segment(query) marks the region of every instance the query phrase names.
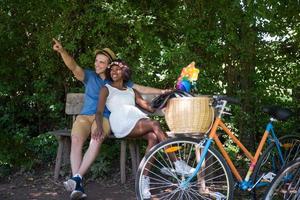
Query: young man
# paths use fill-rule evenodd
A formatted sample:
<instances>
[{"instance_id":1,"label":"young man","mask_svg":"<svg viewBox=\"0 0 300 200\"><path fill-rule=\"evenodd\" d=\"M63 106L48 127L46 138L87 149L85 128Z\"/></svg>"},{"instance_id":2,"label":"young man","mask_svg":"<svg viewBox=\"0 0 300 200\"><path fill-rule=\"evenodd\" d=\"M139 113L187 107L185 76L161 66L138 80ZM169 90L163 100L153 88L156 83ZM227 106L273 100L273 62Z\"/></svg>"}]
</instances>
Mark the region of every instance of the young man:
<instances>
[{"instance_id":1,"label":"young man","mask_svg":"<svg viewBox=\"0 0 300 200\"><path fill-rule=\"evenodd\" d=\"M78 199L87 197L82 186L82 178L97 157L101 145L106 137L110 132L110 128L108 120L109 112L106 107L103 114L103 133L100 138L95 139L91 138L88 149L82 157L82 151L84 143L93 131L97 128L95 120L95 115L97 108L99 93L100 89L109 81L106 80L105 71L108 66L116 57L113 51L108 48L101 49L95 52L95 71L89 70L85 70L77 64L73 57L64 49L60 42L55 39L53 39L54 44L52 49L60 54L65 64L79 81L83 82L85 88L84 103L80 115L78 115L73 125L71 135L71 153L70 158L73 177L65 182L64 183L65 188L69 191L71 191L70 199ZM133 88L143 94L162 94L167 90L163 90L139 85L129 82L128 86Z\"/></svg>"}]
</instances>

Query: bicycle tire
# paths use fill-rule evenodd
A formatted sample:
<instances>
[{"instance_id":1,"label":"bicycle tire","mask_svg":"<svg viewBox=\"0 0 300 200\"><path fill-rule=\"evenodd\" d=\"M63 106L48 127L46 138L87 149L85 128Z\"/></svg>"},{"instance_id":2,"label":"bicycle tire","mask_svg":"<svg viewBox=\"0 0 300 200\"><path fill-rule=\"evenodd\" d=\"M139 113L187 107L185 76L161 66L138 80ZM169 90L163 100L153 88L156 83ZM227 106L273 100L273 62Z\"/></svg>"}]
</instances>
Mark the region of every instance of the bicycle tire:
<instances>
[{"instance_id":1,"label":"bicycle tire","mask_svg":"<svg viewBox=\"0 0 300 200\"><path fill-rule=\"evenodd\" d=\"M139 166L136 178L135 187L137 199L144 199L142 195L142 176L145 172L149 172L151 198L158 199L167 199L163 194L168 195L168 199L227 199L233 199L233 180L231 172L225 160L218 151L211 147L209 149L205 158L205 162L200 169L197 175L191 181L187 188L184 189L180 187L180 183L188 178L183 175L177 174L174 166L170 159L169 154L165 153L166 149L172 148L177 149L175 153L177 158L183 160L190 166L195 168L197 164L196 152L200 153L204 146L199 147L199 152L195 147L199 144L199 140L193 138L180 137L169 139L153 147L145 156L142 160ZM168 176L162 172L163 167L170 169L170 173ZM151 166L151 168L145 166Z\"/></svg>"},{"instance_id":2,"label":"bicycle tire","mask_svg":"<svg viewBox=\"0 0 300 200\"><path fill-rule=\"evenodd\" d=\"M273 180L264 198L266 200L283 200L281 199L288 200L299 200L300 198L300 157L298 157L298 159L291 162L285 166L282 170Z\"/></svg>"},{"instance_id":3,"label":"bicycle tire","mask_svg":"<svg viewBox=\"0 0 300 200\"><path fill-rule=\"evenodd\" d=\"M272 142L266 149L261 156L258 161L254 171L252 181L253 179L253 183L256 183L259 178L265 173L271 172L275 174L277 174L284 166L280 163L279 156L276 146L275 142ZM300 138L299 136L291 135L287 135L277 139L279 140L285 163L287 163L290 161L295 159L300 153ZM262 199L265 194L266 189L267 189L270 184L270 182L262 180L265 184L265 186L257 187L253 188L252 193L253 199L255 200Z\"/></svg>"}]
</instances>

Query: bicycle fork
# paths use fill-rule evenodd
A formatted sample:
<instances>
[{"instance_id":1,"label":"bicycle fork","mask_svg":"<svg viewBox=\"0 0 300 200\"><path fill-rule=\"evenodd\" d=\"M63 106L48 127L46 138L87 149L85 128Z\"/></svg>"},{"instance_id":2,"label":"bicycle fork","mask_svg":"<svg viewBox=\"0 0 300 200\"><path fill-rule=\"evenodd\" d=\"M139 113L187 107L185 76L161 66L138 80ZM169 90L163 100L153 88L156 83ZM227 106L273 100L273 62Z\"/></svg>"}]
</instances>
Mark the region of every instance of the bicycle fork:
<instances>
[{"instance_id":1,"label":"bicycle fork","mask_svg":"<svg viewBox=\"0 0 300 200\"><path fill-rule=\"evenodd\" d=\"M192 175L187 178L187 179L182 182L181 181L180 187L184 189L188 188L190 182L197 174L199 172L206 155L211 144L213 139L209 138L208 139L207 138L205 142L204 140L205 145L203 151L203 153L201 155L200 160L197 165L195 169L195 170ZM200 143L199 143L196 148L200 148L198 147L202 144Z\"/></svg>"}]
</instances>

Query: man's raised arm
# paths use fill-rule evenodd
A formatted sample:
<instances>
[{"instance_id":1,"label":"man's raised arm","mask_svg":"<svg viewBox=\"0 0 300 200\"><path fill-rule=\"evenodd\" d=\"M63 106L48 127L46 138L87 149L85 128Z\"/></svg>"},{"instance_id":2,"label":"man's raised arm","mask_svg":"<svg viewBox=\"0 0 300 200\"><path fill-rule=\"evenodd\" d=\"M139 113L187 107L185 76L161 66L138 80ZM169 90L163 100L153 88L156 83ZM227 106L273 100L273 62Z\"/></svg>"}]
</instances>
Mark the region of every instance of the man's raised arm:
<instances>
[{"instance_id":1,"label":"man's raised arm","mask_svg":"<svg viewBox=\"0 0 300 200\"><path fill-rule=\"evenodd\" d=\"M77 79L80 81L83 81L84 79L84 70L78 65L74 59L63 47L59 41L53 38L54 45L53 46L53 50L58 52L61 56L65 64L72 72L76 78Z\"/></svg>"}]
</instances>

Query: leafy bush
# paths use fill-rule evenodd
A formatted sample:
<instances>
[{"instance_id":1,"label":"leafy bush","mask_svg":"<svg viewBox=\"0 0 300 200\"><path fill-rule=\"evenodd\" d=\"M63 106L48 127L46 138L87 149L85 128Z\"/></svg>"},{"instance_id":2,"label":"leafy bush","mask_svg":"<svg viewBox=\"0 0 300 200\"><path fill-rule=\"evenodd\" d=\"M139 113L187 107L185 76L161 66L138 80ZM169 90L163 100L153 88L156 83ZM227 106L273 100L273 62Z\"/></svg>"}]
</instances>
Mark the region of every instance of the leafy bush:
<instances>
[{"instance_id":1,"label":"leafy bush","mask_svg":"<svg viewBox=\"0 0 300 200\"><path fill-rule=\"evenodd\" d=\"M115 173L115 169L112 168L112 166L119 166L116 164L116 160L118 164L119 163L119 160L115 158L119 158L120 154L120 149L118 144L116 144L120 142L118 141L111 141L107 140L102 146L99 154L96 160L92 166L91 165L90 174L92 179L97 179L95 178L103 177L107 176L109 172L114 171Z\"/></svg>"},{"instance_id":2,"label":"leafy bush","mask_svg":"<svg viewBox=\"0 0 300 200\"><path fill-rule=\"evenodd\" d=\"M54 137L47 134L43 134L36 137L30 137L28 133L28 128L20 129L13 136L8 139L4 136L0 136L1 145L6 148L1 148L0 153L0 164L4 164L8 170L7 166L10 166L10 169L14 169L19 168L26 170L32 169L35 165L39 164L40 165L45 163L49 163L49 161L54 161L56 153L57 145L56 139Z\"/></svg>"}]
</instances>

